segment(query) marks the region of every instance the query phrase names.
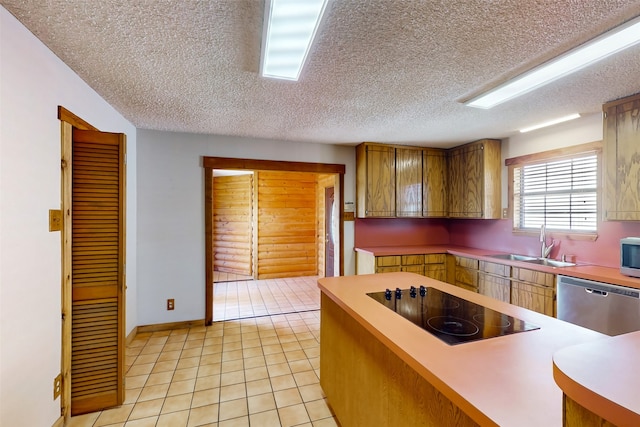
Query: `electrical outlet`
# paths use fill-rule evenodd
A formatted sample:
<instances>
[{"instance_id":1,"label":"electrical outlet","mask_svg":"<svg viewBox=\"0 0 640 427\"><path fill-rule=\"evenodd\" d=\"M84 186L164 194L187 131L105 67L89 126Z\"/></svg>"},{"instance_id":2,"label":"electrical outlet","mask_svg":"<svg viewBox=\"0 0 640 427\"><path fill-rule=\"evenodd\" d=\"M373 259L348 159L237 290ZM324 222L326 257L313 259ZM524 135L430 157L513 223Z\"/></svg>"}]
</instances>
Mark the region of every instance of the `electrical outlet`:
<instances>
[{"instance_id":1,"label":"electrical outlet","mask_svg":"<svg viewBox=\"0 0 640 427\"><path fill-rule=\"evenodd\" d=\"M174 299L168 299L167 302L167 310L174 310L175 306L175 304Z\"/></svg>"},{"instance_id":2,"label":"electrical outlet","mask_svg":"<svg viewBox=\"0 0 640 427\"><path fill-rule=\"evenodd\" d=\"M502 213L502 218L508 218L508 208L503 208Z\"/></svg>"},{"instance_id":3,"label":"electrical outlet","mask_svg":"<svg viewBox=\"0 0 640 427\"><path fill-rule=\"evenodd\" d=\"M59 374L55 379L54 377L53 390L53 398L54 400L58 398L61 394L62 384L62 374Z\"/></svg>"}]
</instances>

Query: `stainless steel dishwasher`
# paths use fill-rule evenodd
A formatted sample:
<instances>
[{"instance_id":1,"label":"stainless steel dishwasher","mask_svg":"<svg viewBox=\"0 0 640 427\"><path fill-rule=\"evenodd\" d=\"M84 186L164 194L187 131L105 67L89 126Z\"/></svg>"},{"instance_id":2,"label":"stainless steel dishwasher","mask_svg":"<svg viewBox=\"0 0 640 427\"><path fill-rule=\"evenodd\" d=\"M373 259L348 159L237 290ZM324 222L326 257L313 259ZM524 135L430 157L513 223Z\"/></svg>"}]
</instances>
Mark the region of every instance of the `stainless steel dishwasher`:
<instances>
[{"instance_id":1,"label":"stainless steel dishwasher","mask_svg":"<svg viewBox=\"0 0 640 427\"><path fill-rule=\"evenodd\" d=\"M571 277L558 275L557 280L557 318L612 336L640 330L640 290L637 289Z\"/></svg>"}]
</instances>

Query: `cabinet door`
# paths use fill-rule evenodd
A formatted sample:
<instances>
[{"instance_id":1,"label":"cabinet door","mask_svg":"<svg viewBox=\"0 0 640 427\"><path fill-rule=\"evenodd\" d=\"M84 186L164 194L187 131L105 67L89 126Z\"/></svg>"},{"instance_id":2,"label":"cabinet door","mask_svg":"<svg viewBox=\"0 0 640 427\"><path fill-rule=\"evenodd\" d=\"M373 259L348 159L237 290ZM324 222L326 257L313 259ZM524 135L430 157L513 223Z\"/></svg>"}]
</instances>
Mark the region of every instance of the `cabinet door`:
<instances>
[{"instance_id":1,"label":"cabinet door","mask_svg":"<svg viewBox=\"0 0 640 427\"><path fill-rule=\"evenodd\" d=\"M478 291L480 294L488 296L504 302L511 303L511 282L510 278L497 276L480 272L478 275Z\"/></svg>"},{"instance_id":2,"label":"cabinet door","mask_svg":"<svg viewBox=\"0 0 640 427\"><path fill-rule=\"evenodd\" d=\"M446 282L446 268L444 264L438 265L440 264L426 264L424 267L424 276L432 278L441 281Z\"/></svg>"},{"instance_id":3,"label":"cabinet door","mask_svg":"<svg viewBox=\"0 0 640 427\"><path fill-rule=\"evenodd\" d=\"M448 194L447 187L448 175L446 154L445 151L425 149L423 159L423 216L428 217L446 217L448 214Z\"/></svg>"},{"instance_id":4,"label":"cabinet door","mask_svg":"<svg viewBox=\"0 0 640 427\"><path fill-rule=\"evenodd\" d=\"M396 201L396 217L421 217L423 206L423 155L422 150L406 148L396 148L395 157L395 177L396 187L395 191Z\"/></svg>"},{"instance_id":5,"label":"cabinet door","mask_svg":"<svg viewBox=\"0 0 640 427\"><path fill-rule=\"evenodd\" d=\"M605 179L603 196L604 202L604 215L606 220L640 220L640 97L635 97L628 101L607 107L605 104L604 143L604 161Z\"/></svg>"},{"instance_id":6,"label":"cabinet door","mask_svg":"<svg viewBox=\"0 0 640 427\"><path fill-rule=\"evenodd\" d=\"M454 149L449 151L448 156L448 179L449 191L448 198L449 202L448 205L449 217L462 217L464 213L464 190L465 172L463 156L463 149Z\"/></svg>"},{"instance_id":7,"label":"cabinet door","mask_svg":"<svg viewBox=\"0 0 640 427\"><path fill-rule=\"evenodd\" d=\"M395 216L395 149L392 147L373 145L375 146L367 146L367 202L366 217L391 217Z\"/></svg>"},{"instance_id":8,"label":"cabinet door","mask_svg":"<svg viewBox=\"0 0 640 427\"><path fill-rule=\"evenodd\" d=\"M464 171L463 216L473 218L483 218L484 186L484 159L483 150L484 148L482 144L470 146L464 153L462 157Z\"/></svg>"},{"instance_id":9,"label":"cabinet door","mask_svg":"<svg viewBox=\"0 0 640 427\"><path fill-rule=\"evenodd\" d=\"M544 286L540 286L528 283L518 281L514 279L511 283L511 304L512 304L538 312L550 316L555 316L555 292L553 288Z\"/></svg>"}]
</instances>

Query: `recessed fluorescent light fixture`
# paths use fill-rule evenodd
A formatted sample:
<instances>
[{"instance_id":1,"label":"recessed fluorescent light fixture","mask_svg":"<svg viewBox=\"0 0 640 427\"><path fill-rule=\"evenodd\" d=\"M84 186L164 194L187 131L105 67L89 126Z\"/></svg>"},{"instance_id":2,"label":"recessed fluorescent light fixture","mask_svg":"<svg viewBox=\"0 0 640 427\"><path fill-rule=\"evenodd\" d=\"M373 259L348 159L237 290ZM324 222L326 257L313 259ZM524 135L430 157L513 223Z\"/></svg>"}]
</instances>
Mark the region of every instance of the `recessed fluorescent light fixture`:
<instances>
[{"instance_id":1,"label":"recessed fluorescent light fixture","mask_svg":"<svg viewBox=\"0 0 640 427\"><path fill-rule=\"evenodd\" d=\"M297 81L307 56L327 4L327 0L265 0L265 15L261 64L261 74L266 77Z\"/></svg>"},{"instance_id":2,"label":"recessed fluorescent light fixture","mask_svg":"<svg viewBox=\"0 0 640 427\"><path fill-rule=\"evenodd\" d=\"M542 123L536 125L521 129L520 132L523 133L550 126L564 122L579 118L580 114L576 113L566 116L562 117Z\"/></svg>"},{"instance_id":3,"label":"recessed fluorescent light fixture","mask_svg":"<svg viewBox=\"0 0 640 427\"><path fill-rule=\"evenodd\" d=\"M637 44L640 40L640 18L636 18L538 67L479 96L467 101L465 105L478 108L487 109L526 93L583 68L609 56Z\"/></svg>"}]
</instances>

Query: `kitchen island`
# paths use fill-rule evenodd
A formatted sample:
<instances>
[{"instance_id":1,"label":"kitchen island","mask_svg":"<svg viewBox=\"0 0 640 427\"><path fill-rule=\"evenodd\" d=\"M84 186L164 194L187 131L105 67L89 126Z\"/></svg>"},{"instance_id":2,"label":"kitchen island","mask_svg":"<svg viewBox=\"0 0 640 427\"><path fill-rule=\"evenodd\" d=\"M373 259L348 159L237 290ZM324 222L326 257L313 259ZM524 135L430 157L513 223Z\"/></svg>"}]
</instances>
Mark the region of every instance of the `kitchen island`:
<instances>
[{"instance_id":1,"label":"kitchen island","mask_svg":"<svg viewBox=\"0 0 640 427\"><path fill-rule=\"evenodd\" d=\"M321 309L321 385L340 423L345 426L444 426L498 425L503 426L563 426L563 393L553 379L553 354L564 347L609 339L606 335L595 332L416 274L400 272L394 273L326 278L317 281L322 292ZM431 287L538 326L539 329L454 345L447 344L369 297L367 293L399 288L406 289L413 285Z\"/></svg>"}]
</instances>

